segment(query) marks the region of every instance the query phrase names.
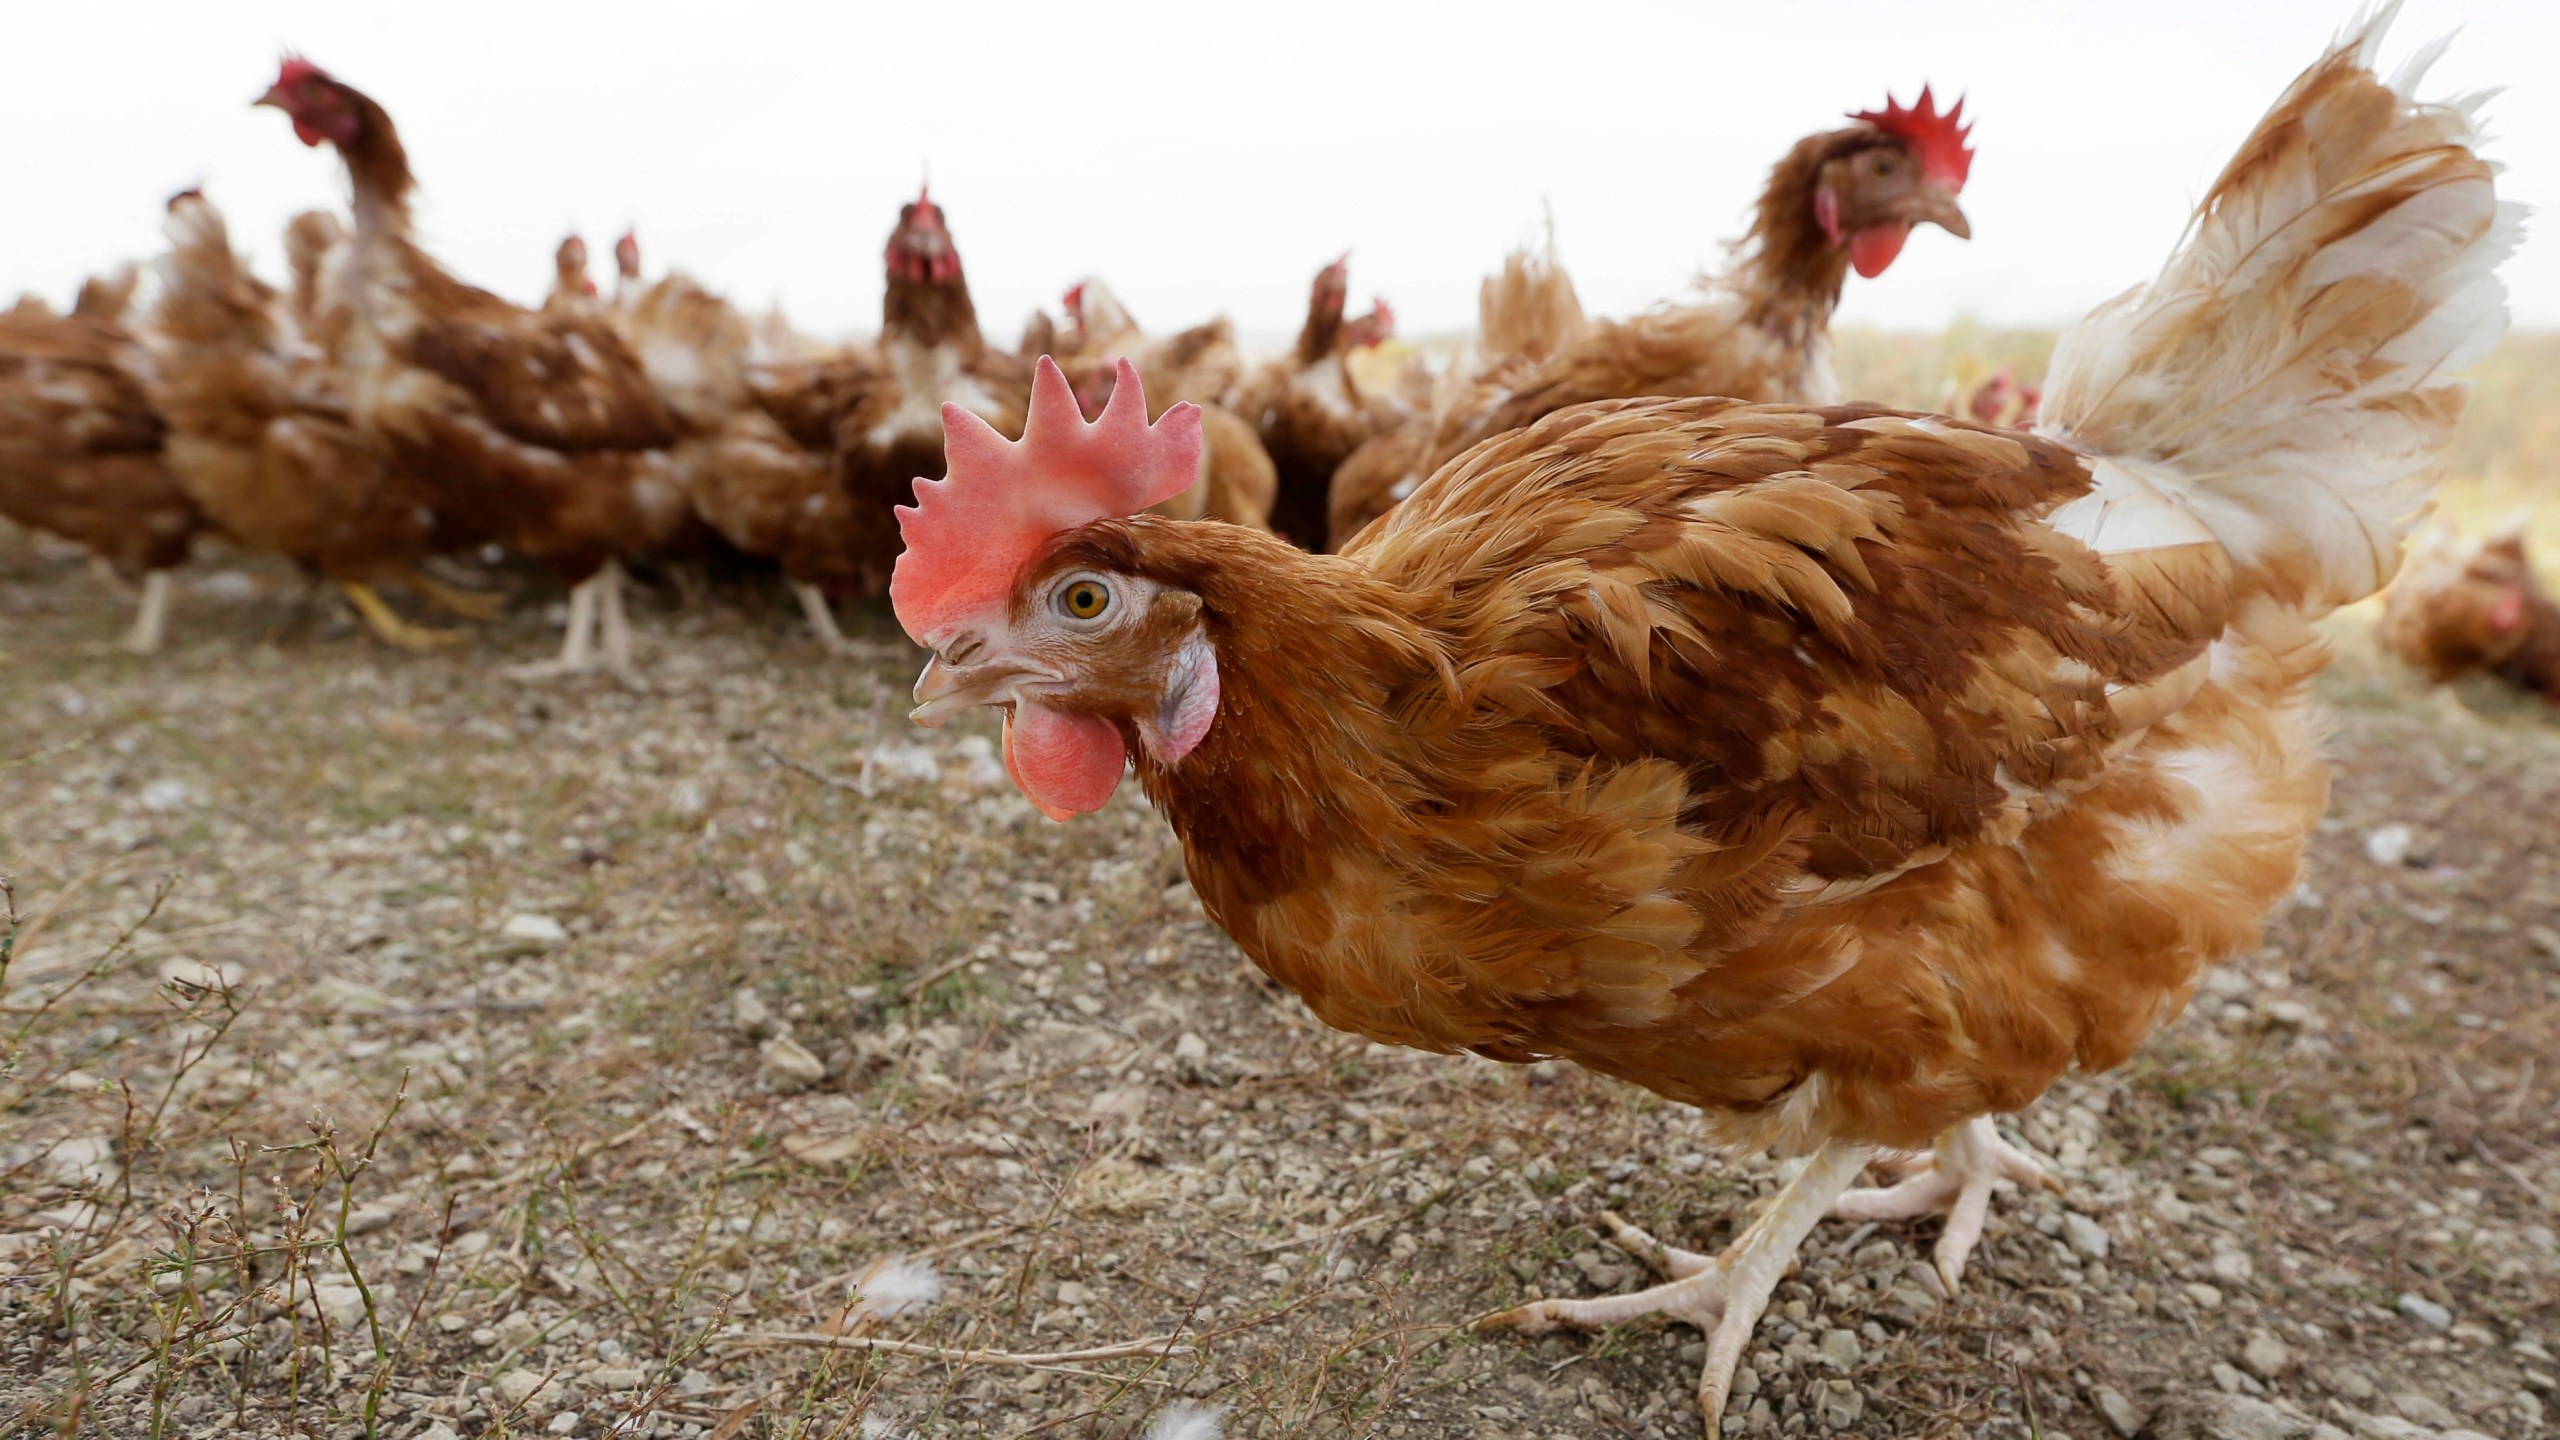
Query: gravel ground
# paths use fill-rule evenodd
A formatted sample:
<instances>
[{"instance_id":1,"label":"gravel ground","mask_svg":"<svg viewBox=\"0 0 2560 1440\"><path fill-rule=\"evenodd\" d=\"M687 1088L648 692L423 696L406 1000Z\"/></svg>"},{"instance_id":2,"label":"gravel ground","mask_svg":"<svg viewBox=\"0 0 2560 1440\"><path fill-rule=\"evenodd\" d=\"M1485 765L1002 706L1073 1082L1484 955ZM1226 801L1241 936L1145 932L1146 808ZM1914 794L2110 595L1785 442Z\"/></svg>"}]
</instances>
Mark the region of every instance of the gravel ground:
<instances>
[{"instance_id":1,"label":"gravel ground","mask_svg":"<svg viewBox=\"0 0 2560 1440\"><path fill-rule=\"evenodd\" d=\"M1563 1065L1516 1067L1385 1050L1319 1027L1206 924L1136 789L1076 826L1044 823L1003 783L986 728L918 733L902 720L915 658L882 619L855 617L863 658L826 659L764 584L656 585L638 606L647 682L521 687L495 671L548 648L557 602L526 598L475 647L420 658L383 651L266 567L199 564L182 583L169 652L144 662L112 650L124 605L76 559L19 537L0 539L0 869L16 886L0 1053L0 1417L43 1435L1136 1436L1209 1406L1232 1437L1665 1437L1695 1435L1696 1333L1652 1326L1529 1341L1465 1324L1516 1300L1644 1283L1591 1226L1604 1206L1688 1243L1720 1244L1779 1176L1767 1159L1709 1154L1689 1113ZM2351 622L2337 676L2339 796L2297 900L2128 1068L2064 1082L2012 1127L2069 1188L2000 1203L1960 1296L1943 1296L1925 1259L1934 1224L1819 1228L1759 1332L1729 1418L1740 1434L2239 1437L2544 1435L2559 1404L2560 730L2527 708L2415 695L2364 656Z\"/></svg>"}]
</instances>

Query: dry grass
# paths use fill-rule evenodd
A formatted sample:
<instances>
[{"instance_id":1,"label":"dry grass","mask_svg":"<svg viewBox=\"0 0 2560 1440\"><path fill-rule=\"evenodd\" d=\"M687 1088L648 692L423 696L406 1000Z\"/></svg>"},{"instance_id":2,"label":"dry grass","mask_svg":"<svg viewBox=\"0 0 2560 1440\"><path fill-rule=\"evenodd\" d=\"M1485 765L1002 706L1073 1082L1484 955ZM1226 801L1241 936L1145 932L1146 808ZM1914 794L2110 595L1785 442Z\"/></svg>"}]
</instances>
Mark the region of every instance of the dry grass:
<instances>
[{"instance_id":1,"label":"dry grass","mask_svg":"<svg viewBox=\"0 0 2560 1440\"><path fill-rule=\"evenodd\" d=\"M1325 1031L1254 973L1198 913L1160 823L1129 798L1072 827L1040 822L991 768L986 735L920 735L901 720L913 657L877 616L862 661L828 662L760 584L642 606L649 687L517 688L492 671L549 643L529 605L468 656L390 656L339 621L298 622L290 578L260 565L200 565L182 591L171 653L145 663L111 649L123 609L74 558L0 539L0 868L16 886L0 930L0 1418L24 1435L693 1435L1132 1435L1178 1401L1225 1405L1231 1435L1668 1437L1693 1434L1694 1334L1637 1328L1586 1339L1475 1336L1464 1321L1522 1297L1638 1283L1588 1226L1601 1205L1700 1241L1728 1235L1774 1169L1707 1155L1683 1111L1561 1065L1517 1068L1389 1051ZM2550 1394L2560 1313L2560 846L2560 733L2530 712L2475 713L2418 693L2353 645L2329 692L2341 715L2339 792L2304 897L2131 1067L2064 1083L2018 1125L2073 1189L2004 1205L1960 1299L1929 1293L1926 1226L1820 1230L1760 1336L1742 1419L1882 1436L2108 1434L2094 1396L2179 1408L2227 1383L2339 1420L2416 1394L2486 1434L2523 1434ZM865 1270L900 1254L939 1266L940 1303L885 1319L851 1312ZM1919 386L1955 343L1852 341L1851 370ZM2484 389L2531 410L2538 339L2501 357ZM2281 1338L2294 1363L2267 1380L2233 1367L2253 1332ZM2103 1261L2061 1243L2075 1214L2109 1235ZM2409 826L2405 859L2377 864L2367 835ZM2403 1294L2449 1308L2444 1331L2402 1317ZM2033 337L1981 337L1975 352L2025 358ZM2470 449L2483 477L2525 474L2499 452ZM1819 1352L1830 1330L1856 1339L1853 1361Z\"/></svg>"}]
</instances>

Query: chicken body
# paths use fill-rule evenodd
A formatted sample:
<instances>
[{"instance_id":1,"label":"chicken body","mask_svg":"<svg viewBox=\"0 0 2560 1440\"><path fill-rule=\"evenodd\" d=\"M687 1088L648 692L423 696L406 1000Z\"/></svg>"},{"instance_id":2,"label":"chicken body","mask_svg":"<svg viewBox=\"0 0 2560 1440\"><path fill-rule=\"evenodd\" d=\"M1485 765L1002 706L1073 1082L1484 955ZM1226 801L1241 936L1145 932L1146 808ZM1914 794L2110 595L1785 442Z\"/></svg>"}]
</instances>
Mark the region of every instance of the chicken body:
<instances>
[{"instance_id":1,"label":"chicken body","mask_svg":"<svg viewBox=\"0 0 2560 1440\"><path fill-rule=\"evenodd\" d=\"M819 641L833 650L848 645L833 618L828 597L854 597L877 590L886 580L876 556L895 547L893 523L886 508L858 505L839 480L830 439L821 425L813 443L804 443L777 417L754 382L755 327L726 301L679 271L636 290L620 320L644 367L689 431L675 453L676 470L695 510L720 536L742 552L774 561L800 600Z\"/></svg>"},{"instance_id":2,"label":"chicken body","mask_svg":"<svg viewBox=\"0 0 2560 1440\"><path fill-rule=\"evenodd\" d=\"M1329 498L1335 472L1363 444L1406 418L1390 397L1364 390L1350 364L1354 351L1383 342L1392 330L1392 313L1381 304L1364 317L1346 318L1348 258L1324 267L1312 285L1307 319L1291 351L1264 362L1241 381L1227 403L1251 424L1276 470L1276 491L1269 521L1271 528L1301 547L1320 550L1326 542Z\"/></svg>"},{"instance_id":3,"label":"chicken body","mask_svg":"<svg viewBox=\"0 0 2560 1440\"><path fill-rule=\"evenodd\" d=\"M408 198L415 184L391 117L372 99L303 61L290 61L263 102L286 111L306 144L331 143L348 166L355 222L340 272L350 319L338 358L352 416L402 470L434 488L438 507L486 529L574 586L570 629L559 660L528 674L630 666L629 634L622 617L617 558L676 550L700 532L670 455L680 428L607 318L576 307L531 312L450 276L412 240Z\"/></svg>"},{"instance_id":4,"label":"chicken body","mask_svg":"<svg viewBox=\"0 0 2560 1440\"><path fill-rule=\"evenodd\" d=\"M1995 1183L2045 1178L1992 1128L2071 1066L2112 1067L2185 1003L2203 967L2248 945L2293 874L2327 787L2307 685L2327 657L2310 621L2386 582L2404 523L2461 407L2453 370L2483 354L2505 324L2495 267L2514 239L2462 106L2420 104L2372 75L2375 24L2306 71L2245 144L2160 278L2086 319L2058 349L2037 435L1876 409L1660 399L1577 405L1466 451L1339 556L1308 556L1231 528L1103 517L1040 536L1057 512L1018 511L1025 533L993 542L1005 487L1053 470L1122 516L1092 454L1150 455L1168 485L1180 455L1119 430L1010 457L986 441L909 515L899 615L937 655L916 690L924 723L979 702L1009 705L1005 757L1018 785L1053 816L1098 808L1130 757L1211 915L1326 1022L1382 1042L1521 1061L1558 1056L1699 1107L1722 1138L1813 1158L1720 1258L1676 1250L1615 1221L1620 1241L1673 1278L1639 1295L1533 1303L1505 1317L1527 1331L1668 1314L1710 1330L1700 1401L1712 1432L1749 1333L1797 1245L1826 1212L1864 1220L1946 1212L1938 1264L1955 1281ZM1931 1165L1895 1188L1847 1192L1872 1154L1930 1145Z\"/></svg>"},{"instance_id":5,"label":"chicken body","mask_svg":"<svg viewBox=\"0 0 2560 1440\"><path fill-rule=\"evenodd\" d=\"M1424 477L1473 444L1577 403L1650 396L1723 396L1763 402L1833 403L1843 398L1832 370L1829 324L1851 269L1880 275L1914 224L1928 222L1969 237L1969 225L1954 200L1964 174L1925 145L1864 116L1858 124L1801 139L1773 168L1729 269L1685 296L1629 318L1581 325L1532 364L1511 364L1489 373L1429 420L1412 420L1393 447L1371 455L1339 479L1332 507L1334 536L1339 544L1398 502ZM1943 146L1961 144L1952 116L1937 117L1925 92L1919 112L1942 124Z\"/></svg>"},{"instance_id":6,"label":"chicken body","mask_svg":"<svg viewBox=\"0 0 2560 1440\"><path fill-rule=\"evenodd\" d=\"M170 569L183 562L207 518L170 471L165 451L168 425L149 395L149 359L117 321L132 292L130 279L84 286L80 305L68 317L25 303L0 315L0 516L75 542L120 571L144 577L143 601L125 644L139 654L156 650L164 633Z\"/></svg>"},{"instance_id":7,"label":"chicken body","mask_svg":"<svg viewBox=\"0 0 2560 1440\"><path fill-rule=\"evenodd\" d=\"M2393 654L2440 685L2474 673L2491 673L2519 689L2560 706L2560 607L2534 574L2521 530L2511 530L2462 549L2440 544L2411 561L2387 594L2381 635Z\"/></svg>"},{"instance_id":8,"label":"chicken body","mask_svg":"<svg viewBox=\"0 0 2560 1440\"><path fill-rule=\"evenodd\" d=\"M456 637L402 622L372 590L381 580L409 578L413 563L474 539L439 519L435 490L394 467L380 444L354 425L321 350L298 340L286 300L249 273L231 247L222 217L200 193L189 191L171 199L166 228L171 245L149 334L159 374L158 394L171 427L168 462L184 488L224 531L249 545L278 553L345 588L365 620L388 642L414 649Z\"/></svg>"},{"instance_id":9,"label":"chicken body","mask_svg":"<svg viewBox=\"0 0 2560 1440\"><path fill-rule=\"evenodd\" d=\"M918 479L944 473L944 404L954 404L1009 433L1019 433L1027 397L1028 367L1020 358L994 349L983 339L961 262L940 206L925 195L904 206L886 249L883 325L869 366L838 378L833 387L841 397L834 423L834 445L843 486L867 524L877 516L879 542L859 557L868 574L885 575L897 555L888 517Z\"/></svg>"}]
</instances>

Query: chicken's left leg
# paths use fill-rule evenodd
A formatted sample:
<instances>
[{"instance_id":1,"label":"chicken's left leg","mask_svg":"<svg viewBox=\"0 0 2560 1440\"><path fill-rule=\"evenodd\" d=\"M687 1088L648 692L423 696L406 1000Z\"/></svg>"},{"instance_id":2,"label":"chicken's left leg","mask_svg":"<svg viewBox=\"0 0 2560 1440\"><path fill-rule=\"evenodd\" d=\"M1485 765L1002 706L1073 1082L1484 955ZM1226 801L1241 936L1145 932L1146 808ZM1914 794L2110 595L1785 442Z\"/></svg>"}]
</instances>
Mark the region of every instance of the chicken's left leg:
<instances>
[{"instance_id":1,"label":"chicken's left leg","mask_svg":"<svg viewBox=\"0 0 2560 1440\"><path fill-rule=\"evenodd\" d=\"M2006 1180L2023 1188L2060 1190L2061 1186L2034 1160L2000 1136L1989 1116L1978 1116L1949 1130L1939 1139L1926 1166L1892 1187L1851 1191L1839 1197L1831 1212L1838 1218L1860 1220L1906 1219L1928 1214L1944 1214L1945 1224L1933 1256L1940 1276L1950 1295L1955 1291L1969 1255L1981 1236L1993 1184Z\"/></svg>"},{"instance_id":2,"label":"chicken's left leg","mask_svg":"<svg viewBox=\"0 0 2560 1440\"><path fill-rule=\"evenodd\" d=\"M593 636L596 626L596 576L572 587L562 649L555 659L507 667L502 673L516 680L538 681L585 672L593 668Z\"/></svg>"},{"instance_id":3,"label":"chicken's left leg","mask_svg":"<svg viewBox=\"0 0 2560 1440\"><path fill-rule=\"evenodd\" d=\"M172 585L171 573L163 568L147 572L134 622L124 642L125 648L133 654L148 655L156 653L164 637Z\"/></svg>"},{"instance_id":4,"label":"chicken's left leg","mask_svg":"<svg viewBox=\"0 0 2560 1440\"><path fill-rule=\"evenodd\" d=\"M842 632L836 621L825 593L815 585L792 581L791 587L798 599L814 636L826 651L839 655L854 654L855 649Z\"/></svg>"},{"instance_id":5,"label":"chicken's left leg","mask_svg":"<svg viewBox=\"0 0 2560 1440\"><path fill-rule=\"evenodd\" d=\"M599 583L599 619L605 665L617 675L627 680L633 677L633 639L625 607L625 577L617 560L609 559L592 583Z\"/></svg>"},{"instance_id":6,"label":"chicken's left leg","mask_svg":"<svg viewBox=\"0 0 2560 1440\"><path fill-rule=\"evenodd\" d=\"M1772 1293L1803 1240L1867 1163L1867 1146L1829 1143L1721 1255L1710 1257L1665 1247L1612 1215L1613 1236L1623 1246L1682 1278L1632 1294L1585 1300L1539 1300L1488 1319L1534 1335L1562 1327L1591 1329L1654 1314L1689 1322L1708 1332L1710 1345L1697 1393L1710 1440L1721 1434L1721 1418L1740 1356Z\"/></svg>"}]
</instances>

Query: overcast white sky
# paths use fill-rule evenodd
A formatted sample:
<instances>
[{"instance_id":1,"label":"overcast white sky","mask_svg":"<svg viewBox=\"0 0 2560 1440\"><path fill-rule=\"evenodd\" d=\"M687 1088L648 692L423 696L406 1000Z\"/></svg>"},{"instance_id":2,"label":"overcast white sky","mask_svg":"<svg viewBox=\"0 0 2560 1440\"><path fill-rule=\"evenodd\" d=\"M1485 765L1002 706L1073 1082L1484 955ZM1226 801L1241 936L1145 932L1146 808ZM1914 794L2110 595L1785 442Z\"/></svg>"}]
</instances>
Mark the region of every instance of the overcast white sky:
<instances>
[{"instance_id":1,"label":"overcast white sky","mask_svg":"<svg viewBox=\"0 0 2560 1440\"><path fill-rule=\"evenodd\" d=\"M1768 166L1795 138L1928 80L1976 117L1970 245L1924 230L1880 281L1851 280L1843 322L1933 328L1966 313L1997 323L2058 323L2155 269L2197 195L2257 115L2350 13L2345 0L1865 0L1400 4L674 4L650 3L97 0L14 6L0 28L14 62L0 97L0 290L66 295L89 269L157 251L161 200L201 182L263 267L277 268L277 229L292 210L340 200L335 159L295 144L282 116L249 108L289 45L377 97L398 119L423 186L423 238L462 277L519 298L541 293L558 236L582 226L600 262L623 224L637 223L653 268L680 264L750 305L778 297L804 327L837 334L877 324L882 239L923 175L946 206L988 330L1001 341L1079 274L1104 274L1151 328L1226 312L1257 336L1293 330L1315 268L1351 248L1355 298L1387 294L1412 333L1470 325L1477 279L1552 206L1561 252L1592 309L1621 314L1675 290L1735 232ZM2510 193L2549 217L2560 200L2560 5L2547 0L2408 0L2388 59L2460 26L2431 91L2510 86L2490 111ZM2560 244L2538 235L2508 268L2520 324L2560 325Z\"/></svg>"}]
</instances>

